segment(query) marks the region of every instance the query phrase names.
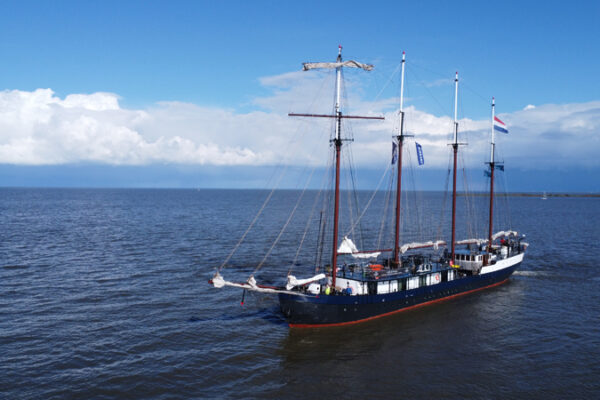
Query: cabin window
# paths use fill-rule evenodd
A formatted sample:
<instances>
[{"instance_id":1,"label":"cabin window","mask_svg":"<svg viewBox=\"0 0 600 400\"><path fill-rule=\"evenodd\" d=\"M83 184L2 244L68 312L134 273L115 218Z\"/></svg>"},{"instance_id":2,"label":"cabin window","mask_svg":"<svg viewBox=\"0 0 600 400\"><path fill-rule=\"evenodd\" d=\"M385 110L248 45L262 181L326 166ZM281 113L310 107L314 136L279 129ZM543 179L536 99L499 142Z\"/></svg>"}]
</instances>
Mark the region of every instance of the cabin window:
<instances>
[{"instance_id":1,"label":"cabin window","mask_svg":"<svg viewBox=\"0 0 600 400\"><path fill-rule=\"evenodd\" d=\"M368 282L368 294L371 295L376 295L377 293L377 282Z\"/></svg>"},{"instance_id":2,"label":"cabin window","mask_svg":"<svg viewBox=\"0 0 600 400\"><path fill-rule=\"evenodd\" d=\"M419 277L419 285L420 287L425 286L426 286L427 275L426 277L426 275L422 275L420 276Z\"/></svg>"},{"instance_id":3,"label":"cabin window","mask_svg":"<svg viewBox=\"0 0 600 400\"><path fill-rule=\"evenodd\" d=\"M398 291L407 290L407 278L403 278L398 280Z\"/></svg>"},{"instance_id":4,"label":"cabin window","mask_svg":"<svg viewBox=\"0 0 600 400\"><path fill-rule=\"evenodd\" d=\"M441 281L443 282L447 282L448 280L448 271L442 271L441 277Z\"/></svg>"},{"instance_id":5,"label":"cabin window","mask_svg":"<svg viewBox=\"0 0 600 400\"><path fill-rule=\"evenodd\" d=\"M419 277L411 277L407 282L408 287L406 287L410 290L411 289L415 289L419 287Z\"/></svg>"}]
</instances>

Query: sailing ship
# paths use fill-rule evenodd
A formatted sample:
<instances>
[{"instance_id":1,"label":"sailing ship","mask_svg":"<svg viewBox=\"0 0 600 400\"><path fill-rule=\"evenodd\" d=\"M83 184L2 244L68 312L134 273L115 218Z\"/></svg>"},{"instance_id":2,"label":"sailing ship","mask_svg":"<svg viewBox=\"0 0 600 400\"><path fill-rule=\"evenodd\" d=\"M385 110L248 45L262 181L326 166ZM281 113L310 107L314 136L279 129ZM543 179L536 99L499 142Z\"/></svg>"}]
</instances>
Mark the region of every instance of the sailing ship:
<instances>
[{"instance_id":1,"label":"sailing ship","mask_svg":"<svg viewBox=\"0 0 600 400\"><path fill-rule=\"evenodd\" d=\"M335 105L333 114L289 114L290 116L305 117L330 118L335 121L335 133L332 139L335 169L331 263L326 272L302 280L288 273L286 284L281 286L258 285L253 275L244 283L226 281L218 270L209 282L218 288L230 286L252 291L277 294L281 311L291 327L321 327L354 324L499 285L505 282L522 263L527 245L516 231L493 232L494 192L494 173L496 169L503 170L503 164L495 161L494 119L495 103L492 99L491 150L487 173L490 178L488 238L460 240L456 239L457 156L459 148L457 110L458 86L458 72L454 80L454 113L452 150L453 158L452 215L450 245L441 240L401 244L402 176L403 169L402 150L408 136L404 131L405 112L403 108L404 92L405 52L402 57L399 120L399 126L394 145L397 159L393 248L361 253L349 237L339 238L340 180L340 165L341 149L346 140L342 134L342 119L383 119L383 117L344 115L341 109L340 94L343 68L355 68L370 71L374 66L354 61L343 61L341 45L335 62L304 63L304 70L335 69ZM351 256L356 260L349 265L338 263L341 256Z\"/></svg>"}]
</instances>

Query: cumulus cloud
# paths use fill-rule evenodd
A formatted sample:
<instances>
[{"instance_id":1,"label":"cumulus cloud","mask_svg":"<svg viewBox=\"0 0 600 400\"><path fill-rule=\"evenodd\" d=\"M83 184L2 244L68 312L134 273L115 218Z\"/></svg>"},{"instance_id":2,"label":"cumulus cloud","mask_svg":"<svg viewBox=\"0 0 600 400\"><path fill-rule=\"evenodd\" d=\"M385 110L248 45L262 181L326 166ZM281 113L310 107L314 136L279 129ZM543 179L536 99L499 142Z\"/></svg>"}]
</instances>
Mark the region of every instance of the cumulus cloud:
<instances>
[{"instance_id":1,"label":"cumulus cloud","mask_svg":"<svg viewBox=\"0 0 600 400\"><path fill-rule=\"evenodd\" d=\"M161 163L216 165L325 164L332 121L325 119L294 119L287 116L287 112L330 113L332 106L332 78L326 73L307 74L300 71L261 79L261 84L271 91L269 95L254 99L253 103L259 110L243 113L232 109L214 108L179 102L162 102L143 109L128 109L120 107L118 95L111 93L71 94L62 99L50 89L40 89L33 91L7 90L0 92L0 163L28 165L64 164L85 162L118 165L141 165ZM600 147L597 131L600 127L600 101L576 104L527 106L522 110L500 115L510 130L509 135L498 135L500 155L513 165L521 167L547 168L558 166L599 166L600 160L596 153ZM353 106L348 112L364 115L385 115L386 121L344 121L344 130L354 138L353 157L358 164L381 164L389 158L391 137L398 129L397 99L389 98L367 101L362 99L360 81L347 80L350 97L345 100ZM406 110L405 128L424 147L427 167L446 167L448 158L448 143L452 133L452 120L450 116L437 116L409 105ZM479 165L487 155L490 124L488 120L459 120L461 141L469 141L470 164Z\"/></svg>"},{"instance_id":2,"label":"cumulus cloud","mask_svg":"<svg viewBox=\"0 0 600 400\"><path fill-rule=\"evenodd\" d=\"M50 89L39 89L32 92L14 90L0 92L0 163L37 165L87 162L120 165L141 165L155 163L182 163L224 165L264 164L272 161L272 152L268 147L244 145L245 140L235 140L237 136L242 136L246 126L254 127L265 126L264 113L255 113L236 115L226 110L215 110L182 103L160 103L155 107L144 110L131 110L120 108L117 95L109 93L74 94L60 100Z\"/></svg>"},{"instance_id":3,"label":"cumulus cloud","mask_svg":"<svg viewBox=\"0 0 600 400\"><path fill-rule=\"evenodd\" d=\"M528 106L523 110L504 115L503 121L509 125L511 139L505 138L505 154L509 154L516 160L534 169L553 167L561 168L570 166L593 167L600 166L600 158L598 154L600 147L600 140L598 134L600 130L600 101L570 104L550 104L535 106Z\"/></svg>"}]
</instances>

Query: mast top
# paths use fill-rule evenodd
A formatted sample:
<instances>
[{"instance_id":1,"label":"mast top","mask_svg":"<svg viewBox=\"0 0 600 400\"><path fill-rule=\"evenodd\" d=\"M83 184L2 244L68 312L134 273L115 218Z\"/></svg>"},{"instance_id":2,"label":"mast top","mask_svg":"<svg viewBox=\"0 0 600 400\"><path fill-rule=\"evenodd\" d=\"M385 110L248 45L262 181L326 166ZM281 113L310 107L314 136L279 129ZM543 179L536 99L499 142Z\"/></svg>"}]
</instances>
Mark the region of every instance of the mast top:
<instances>
[{"instance_id":1,"label":"mast top","mask_svg":"<svg viewBox=\"0 0 600 400\"><path fill-rule=\"evenodd\" d=\"M336 80L336 113L331 115L323 114L293 113L289 113L288 116L307 117L314 117L335 118L339 120L348 118L353 119L370 119L383 120L384 117L342 115L339 111L339 107L341 71L342 67L357 68L370 71L375 67L370 64L364 64L353 60L343 61L341 56L342 48L341 43L338 47L338 54L336 62L311 62L303 63L303 70L306 71L314 69L337 69ZM338 137L339 123L336 126L336 137Z\"/></svg>"},{"instance_id":2,"label":"mast top","mask_svg":"<svg viewBox=\"0 0 600 400\"><path fill-rule=\"evenodd\" d=\"M458 140L458 117L457 113L458 101L458 71L456 71L455 74L455 78L454 83L455 81L454 112L454 116L453 127L454 125L453 134L453 143L449 144L456 148L460 145L464 145L467 143L459 143Z\"/></svg>"},{"instance_id":3,"label":"mast top","mask_svg":"<svg viewBox=\"0 0 600 400\"><path fill-rule=\"evenodd\" d=\"M367 71L371 71L374 67L373 65L361 63L353 60L350 60L342 62L342 46L338 44L338 54L336 62L309 62L303 63L303 70L306 71L313 69L336 69L342 67L357 68L362 69Z\"/></svg>"},{"instance_id":4,"label":"mast top","mask_svg":"<svg viewBox=\"0 0 600 400\"><path fill-rule=\"evenodd\" d=\"M458 131L457 133L458 128L457 109L458 89L458 71L456 71L455 76L455 88L454 109L454 145L458 145L458 136L457 138Z\"/></svg>"}]
</instances>

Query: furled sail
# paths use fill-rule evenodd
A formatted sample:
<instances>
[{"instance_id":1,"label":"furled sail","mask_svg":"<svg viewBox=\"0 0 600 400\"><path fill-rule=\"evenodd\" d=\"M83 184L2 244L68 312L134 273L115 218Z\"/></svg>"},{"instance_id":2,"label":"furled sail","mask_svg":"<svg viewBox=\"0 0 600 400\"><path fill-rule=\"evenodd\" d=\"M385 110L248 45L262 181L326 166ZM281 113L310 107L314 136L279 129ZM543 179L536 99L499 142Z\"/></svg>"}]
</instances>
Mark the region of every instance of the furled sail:
<instances>
[{"instance_id":1,"label":"furled sail","mask_svg":"<svg viewBox=\"0 0 600 400\"><path fill-rule=\"evenodd\" d=\"M358 251L357 247L355 245L352 240L345 236L343 240L338 249L338 254L348 254L357 253Z\"/></svg>"},{"instance_id":2,"label":"furled sail","mask_svg":"<svg viewBox=\"0 0 600 400\"><path fill-rule=\"evenodd\" d=\"M514 236L518 235L516 231L512 231L508 230L510 231L500 231L495 234L492 236L492 240L494 240L498 238L499 237Z\"/></svg>"},{"instance_id":3,"label":"furled sail","mask_svg":"<svg viewBox=\"0 0 600 400\"><path fill-rule=\"evenodd\" d=\"M411 249L415 249L429 247L433 247L436 251L440 245L444 245L447 243L444 241L439 240L437 241L430 241L419 243L421 242L416 242L405 244L400 247L400 252L403 254L407 251Z\"/></svg>"},{"instance_id":4,"label":"furled sail","mask_svg":"<svg viewBox=\"0 0 600 400\"><path fill-rule=\"evenodd\" d=\"M472 238L474 239L469 239L461 240L456 242L457 245L470 244L475 244L480 245L488 242L488 239L480 239ZM516 231L512 231L508 230L510 231L500 231L496 233L492 236L492 240L494 240L500 237L504 237L515 236L518 234Z\"/></svg>"},{"instance_id":5,"label":"furled sail","mask_svg":"<svg viewBox=\"0 0 600 400\"><path fill-rule=\"evenodd\" d=\"M456 245L462 245L475 244L480 245L484 243L486 243L489 241L486 239L478 239L474 238L472 239L467 239L461 240L456 242Z\"/></svg>"},{"instance_id":6,"label":"furled sail","mask_svg":"<svg viewBox=\"0 0 600 400\"><path fill-rule=\"evenodd\" d=\"M359 68L363 69L367 71L371 71L375 66L369 64L365 64L352 60L347 61L339 62L321 62L303 63L303 70L306 71L313 69L326 68L330 69L334 69L340 67L344 67Z\"/></svg>"},{"instance_id":7,"label":"furled sail","mask_svg":"<svg viewBox=\"0 0 600 400\"><path fill-rule=\"evenodd\" d=\"M326 278L325 274L321 273L310 278L304 279L298 279L294 276L292 275L288 275L288 277L286 287L287 290L292 290L294 287L303 285Z\"/></svg>"},{"instance_id":8,"label":"furled sail","mask_svg":"<svg viewBox=\"0 0 600 400\"><path fill-rule=\"evenodd\" d=\"M338 254L349 254L356 258L375 258L380 255L380 252L359 252L356 246L351 239L345 236L343 240L338 249Z\"/></svg>"},{"instance_id":9,"label":"furled sail","mask_svg":"<svg viewBox=\"0 0 600 400\"><path fill-rule=\"evenodd\" d=\"M267 293L290 293L297 294L284 290L280 290L276 288L266 287L259 286L253 276L250 276L246 283L238 283L226 281L218 271L209 282L212 283L215 288L221 288L225 286L230 286L258 292Z\"/></svg>"}]
</instances>

